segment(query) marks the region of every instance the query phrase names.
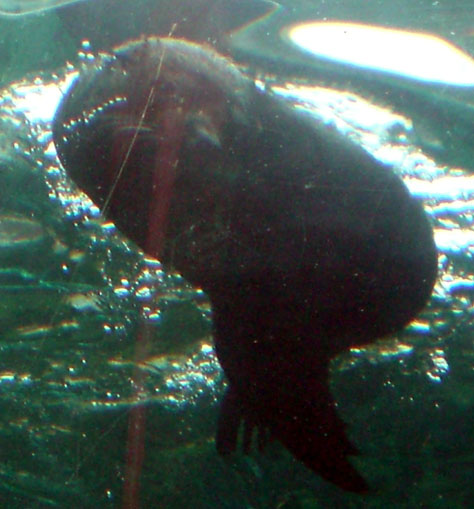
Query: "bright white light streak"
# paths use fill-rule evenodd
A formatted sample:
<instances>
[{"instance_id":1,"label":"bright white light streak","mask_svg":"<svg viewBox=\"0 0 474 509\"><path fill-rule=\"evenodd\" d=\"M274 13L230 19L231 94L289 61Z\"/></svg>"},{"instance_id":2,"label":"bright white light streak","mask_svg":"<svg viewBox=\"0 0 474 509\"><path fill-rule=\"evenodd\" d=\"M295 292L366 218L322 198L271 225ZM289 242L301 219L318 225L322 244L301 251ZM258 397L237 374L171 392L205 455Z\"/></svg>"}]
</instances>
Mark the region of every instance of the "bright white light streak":
<instances>
[{"instance_id":1,"label":"bright white light streak","mask_svg":"<svg viewBox=\"0 0 474 509\"><path fill-rule=\"evenodd\" d=\"M35 123L52 121L57 108L62 98L78 75L77 70L66 75L65 79L60 82L52 82L47 84L41 83L42 84L20 85L16 86L14 90L15 94L15 101L16 109L24 114L30 122Z\"/></svg>"},{"instance_id":2,"label":"bright white light streak","mask_svg":"<svg viewBox=\"0 0 474 509\"><path fill-rule=\"evenodd\" d=\"M418 80L462 86L474 86L474 59L454 45L432 34L406 31L398 29L343 22L312 22L290 26L282 31L282 35L300 48L316 56L360 67L393 73Z\"/></svg>"}]
</instances>

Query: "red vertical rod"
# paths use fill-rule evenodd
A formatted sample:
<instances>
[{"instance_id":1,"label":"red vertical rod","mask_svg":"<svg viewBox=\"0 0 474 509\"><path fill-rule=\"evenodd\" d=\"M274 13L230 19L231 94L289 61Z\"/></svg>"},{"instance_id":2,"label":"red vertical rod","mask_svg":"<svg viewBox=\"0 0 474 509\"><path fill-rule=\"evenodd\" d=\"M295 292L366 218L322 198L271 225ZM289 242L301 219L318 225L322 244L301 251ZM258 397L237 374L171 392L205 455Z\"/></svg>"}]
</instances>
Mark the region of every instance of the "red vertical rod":
<instances>
[{"instance_id":1,"label":"red vertical rod","mask_svg":"<svg viewBox=\"0 0 474 509\"><path fill-rule=\"evenodd\" d=\"M165 126L165 131L170 135L166 137L166 143L161 143L153 179L153 197L150 202L147 243L145 251L159 258L165 236L169 207L172 195L179 150L180 119L176 117ZM131 409L129 413L127 442L126 449L126 464L122 503L122 509L140 509L140 479L144 460L145 440L146 408L144 404L139 404ZM135 352L135 362L138 363L142 361L153 338L153 327L148 323L144 323L138 333ZM133 378L135 393L138 399L145 394L145 375L142 369L135 368Z\"/></svg>"}]
</instances>

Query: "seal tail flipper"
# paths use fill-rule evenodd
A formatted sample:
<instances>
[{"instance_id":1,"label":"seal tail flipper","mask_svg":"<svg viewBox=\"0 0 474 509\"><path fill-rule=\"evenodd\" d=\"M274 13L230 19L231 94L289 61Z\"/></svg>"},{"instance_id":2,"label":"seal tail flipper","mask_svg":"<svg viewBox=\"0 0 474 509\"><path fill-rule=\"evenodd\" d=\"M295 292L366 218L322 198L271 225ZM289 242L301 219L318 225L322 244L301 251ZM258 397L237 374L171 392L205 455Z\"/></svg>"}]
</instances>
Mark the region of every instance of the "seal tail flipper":
<instances>
[{"instance_id":1,"label":"seal tail flipper","mask_svg":"<svg viewBox=\"0 0 474 509\"><path fill-rule=\"evenodd\" d=\"M253 432L257 429L257 448L262 451L270 436L280 441L296 459L300 460L312 471L343 489L357 493L363 493L369 491L367 483L348 460L348 456L358 454L357 450L345 435L344 424L337 414L331 400L313 406L305 405L301 408L293 407L293 411L274 413L275 408L265 413L272 405L262 405L260 419L253 418L246 411L237 391L230 386L226 391L221 404L216 440L216 447L219 454L227 455L238 450L239 428L243 424L242 449L245 454L250 453Z\"/></svg>"},{"instance_id":2,"label":"seal tail flipper","mask_svg":"<svg viewBox=\"0 0 474 509\"><path fill-rule=\"evenodd\" d=\"M348 456L358 454L358 450L351 443L346 436L343 422L337 415L333 403L331 402L326 405L306 409L295 414L290 414L288 419L277 421L271 431L275 437L293 454L295 458L301 461L310 469L325 479L345 490L357 493L364 493L370 491L367 483L348 460Z\"/></svg>"},{"instance_id":3,"label":"seal tail flipper","mask_svg":"<svg viewBox=\"0 0 474 509\"><path fill-rule=\"evenodd\" d=\"M229 387L226 391L222 400L218 422L216 440L216 447L219 454L223 455L227 455L238 450L239 430L242 425L242 442L241 447L244 454L249 454L254 443L253 439L255 438L255 444L259 452L263 452L270 439L268 428L264 426L245 412L240 398L237 393L233 388Z\"/></svg>"}]
</instances>

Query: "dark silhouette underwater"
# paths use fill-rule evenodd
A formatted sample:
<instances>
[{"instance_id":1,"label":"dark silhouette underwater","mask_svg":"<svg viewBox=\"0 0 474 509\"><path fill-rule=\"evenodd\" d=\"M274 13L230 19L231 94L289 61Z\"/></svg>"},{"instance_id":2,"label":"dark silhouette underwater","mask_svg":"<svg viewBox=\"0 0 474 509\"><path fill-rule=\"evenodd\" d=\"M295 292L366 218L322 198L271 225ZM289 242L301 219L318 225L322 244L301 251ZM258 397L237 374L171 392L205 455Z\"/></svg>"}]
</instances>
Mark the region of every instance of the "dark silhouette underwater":
<instances>
[{"instance_id":1,"label":"dark silhouette underwater","mask_svg":"<svg viewBox=\"0 0 474 509\"><path fill-rule=\"evenodd\" d=\"M262 91L229 60L206 46L171 38L150 38L129 43L87 65L65 96L54 118L53 134L59 158L71 177L124 233L147 253L160 259L166 268L178 270L189 282L202 288L211 300L216 353L229 382L221 407L216 440L219 453L228 454L237 448L239 427L243 427L243 450L249 450L254 435L262 448L269 437L275 438L311 470L344 489L364 493L369 487L347 458L358 451L349 441L328 387L329 363L337 354L403 329L423 308L430 297L437 273L437 255L431 226L420 201L414 198L396 173L337 132L296 111L270 92Z\"/></svg>"}]
</instances>

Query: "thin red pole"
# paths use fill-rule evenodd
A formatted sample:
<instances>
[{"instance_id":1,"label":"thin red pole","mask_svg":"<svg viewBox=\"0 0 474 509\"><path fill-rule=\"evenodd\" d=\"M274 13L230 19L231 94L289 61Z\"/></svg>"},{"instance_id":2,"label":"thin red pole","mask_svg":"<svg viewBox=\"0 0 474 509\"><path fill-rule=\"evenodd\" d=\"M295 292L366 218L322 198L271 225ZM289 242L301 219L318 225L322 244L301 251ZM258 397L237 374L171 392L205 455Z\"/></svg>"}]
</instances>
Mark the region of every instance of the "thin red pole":
<instances>
[{"instance_id":1,"label":"thin red pole","mask_svg":"<svg viewBox=\"0 0 474 509\"><path fill-rule=\"evenodd\" d=\"M165 125L165 131L170 135L161 144L156 163L153 186L154 194L151 200L148 215L148 230L147 243L145 251L159 258L162 248L166 229L169 207L172 195L179 150L179 141L178 133L182 133L180 118L174 118ZM145 404L139 404L131 409L129 413L127 442L126 449L126 464L122 503L122 509L140 509L140 481L145 453L145 439L146 409ZM153 338L154 329L151 324L144 322L137 335L135 354L135 362L141 363ZM144 381L146 376L142 369L135 368L133 379L136 397L141 398L145 393Z\"/></svg>"},{"instance_id":2,"label":"thin red pole","mask_svg":"<svg viewBox=\"0 0 474 509\"><path fill-rule=\"evenodd\" d=\"M129 412L126 452L126 464L123 493L122 505L123 509L139 509L140 478L144 459L145 441L146 409L145 404L139 404L131 408ZM136 360L141 359L147 344L149 343L151 330L150 324L144 323L137 335L136 348ZM144 386L145 376L142 370L135 368L133 381L135 393L139 398L143 397L145 389Z\"/></svg>"}]
</instances>

